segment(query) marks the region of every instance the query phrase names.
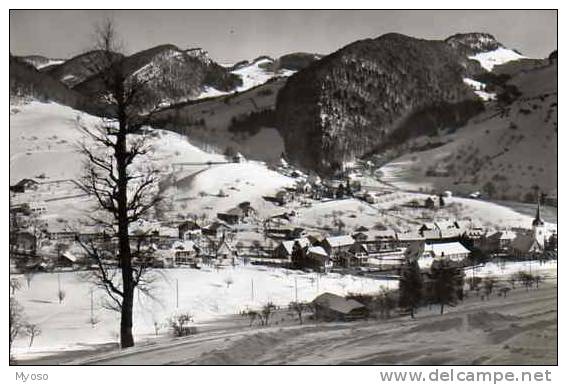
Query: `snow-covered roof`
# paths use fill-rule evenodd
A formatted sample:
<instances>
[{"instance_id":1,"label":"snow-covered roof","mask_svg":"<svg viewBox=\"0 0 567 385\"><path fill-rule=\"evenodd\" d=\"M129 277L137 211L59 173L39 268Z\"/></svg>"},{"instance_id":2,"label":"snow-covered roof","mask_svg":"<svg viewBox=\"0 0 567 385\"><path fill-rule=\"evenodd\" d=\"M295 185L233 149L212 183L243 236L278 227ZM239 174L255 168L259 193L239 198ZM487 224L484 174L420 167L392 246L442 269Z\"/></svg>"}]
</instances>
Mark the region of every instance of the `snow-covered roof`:
<instances>
[{"instance_id":1,"label":"snow-covered roof","mask_svg":"<svg viewBox=\"0 0 567 385\"><path fill-rule=\"evenodd\" d=\"M66 258L67 259L72 262L77 262L77 257L69 252L64 252L63 254L62 252L62 257Z\"/></svg>"},{"instance_id":2,"label":"snow-covered roof","mask_svg":"<svg viewBox=\"0 0 567 385\"><path fill-rule=\"evenodd\" d=\"M351 245L355 243L355 240L349 235L344 235L342 236L327 237L325 240L331 247L336 247L347 246Z\"/></svg>"},{"instance_id":3,"label":"snow-covered roof","mask_svg":"<svg viewBox=\"0 0 567 385\"><path fill-rule=\"evenodd\" d=\"M328 256L326 252L322 247L318 246L312 246L314 247L309 247L307 253L310 254L314 254L323 256L327 257Z\"/></svg>"},{"instance_id":4,"label":"snow-covered roof","mask_svg":"<svg viewBox=\"0 0 567 385\"><path fill-rule=\"evenodd\" d=\"M397 233L396 236L399 241L419 240L423 240L424 238L422 235L417 232L406 232L404 233Z\"/></svg>"},{"instance_id":5,"label":"snow-covered roof","mask_svg":"<svg viewBox=\"0 0 567 385\"><path fill-rule=\"evenodd\" d=\"M488 238L492 240L512 240L516 237L516 233L512 231L508 230L503 230L505 231L497 231L488 235Z\"/></svg>"},{"instance_id":6,"label":"snow-covered roof","mask_svg":"<svg viewBox=\"0 0 567 385\"><path fill-rule=\"evenodd\" d=\"M291 255L292 253L295 242L298 242L301 248L311 245L310 244L310 240L306 238L299 238L299 239L284 241L281 243L287 253Z\"/></svg>"},{"instance_id":7,"label":"snow-covered roof","mask_svg":"<svg viewBox=\"0 0 567 385\"><path fill-rule=\"evenodd\" d=\"M395 239L396 237L396 232L393 230L371 230L366 232L367 235L369 240L389 238L390 239Z\"/></svg>"},{"instance_id":8,"label":"snow-covered roof","mask_svg":"<svg viewBox=\"0 0 567 385\"><path fill-rule=\"evenodd\" d=\"M345 298L335 294L326 292L320 295L313 300L313 303L326 308L333 310L342 314L349 314L353 310L366 307L358 301L351 299L345 299Z\"/></svg>"},{"instance_id":9,"label":"snow-covered roof","mask_svg":"<svg viewBox=\"0 0 567 385\"><path fill-rule=\"evenodd\" d=\"M198 249L198 248L194 242L189 240L185 241L175 241L172 246L173 249L184 250L193 250Z\"/></svg>"},{"instance_id":10,"label":"snow-covered roof","mask_svg":"<svg viewBox=\"0 0 567 385\"><path fill-rule=\"evenodd\" d=\"M459 242L448 242L446 243L440 243L426 244L424 251L430 254L435 257L457 255L464 254L468 254L471 252Z\"/></svg>"}]
</instances>

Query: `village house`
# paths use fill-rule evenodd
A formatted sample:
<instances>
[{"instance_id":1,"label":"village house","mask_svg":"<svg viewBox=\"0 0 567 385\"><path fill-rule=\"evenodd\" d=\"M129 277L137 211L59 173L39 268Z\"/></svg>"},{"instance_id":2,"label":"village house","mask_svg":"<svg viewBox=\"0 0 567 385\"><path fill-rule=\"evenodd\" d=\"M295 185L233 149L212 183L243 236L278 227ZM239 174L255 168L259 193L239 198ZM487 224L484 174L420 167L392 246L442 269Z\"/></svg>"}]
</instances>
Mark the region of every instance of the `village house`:
<instances>
[{"instance_id":1,"label":"village house","mask_svg":"<svg viewBox=\"0 0 567 385\"><path fill-rule=\"evenodd\" d=\"M349 235L342 235L338 236L328 237L323 240L321 245L325 250L332 261L339 261L344 254L350 253L351 247L355 244L355 240Z\"/></svg>"},{"instance_id":2,"label":"village house","mask_svg":"<svg viewBox=\"0 0 567 385\"><path fill-rule=\"evenodd\" d=\"M326 292L318 296L311 302L314 309L314 315L316 320L333 321L349 321L366 318L368 317L369 312L366 306L355 300L342 297L335 294Z\"/></svg>"},{"instance_id":3,"label":"village house","mask_svg":"<svg viewBox=\"0 0 567 385\"><path fill-rule=\"evenodd\" d=\"M188 266L197 267L201 262L199 254L200 254L200 248L192 241L175 241L169 248L159 247L155 252L155 259L160 262L162 267L167 267Z\"/></svg>"},{"instance_id":4,"label":"village house","mask_svg":"<svg viewBox=\"0 0 567 385\"><path fill-rule=\"evenodd\" d=\"M331 269L333 265L332 261L323 247L319 246L312 246L307 248L306 255L307 263L305 267L313 268L320 272L327 272Z\"/></svg>"},{"instance_id":5,"label":"village house","mask_svg":"<svg viewBox=\"0 0 567 385\"><path fill-rule=\"evenodd\" d=\"M213 262L217 266L228 266L235 265L237 261L238 253L237 249L233 246L230 243L227 239L223 239L216 248L214 256L215 261Z\"/></svg>"},{"instance_id":6,"label":"village house","mask_svg":"<svg viewBox=\"0 0 567 385\"><path fill-rule=\"evenodd\" d=\"M366 245L357 242L352 245L349 249L349 253L341 253L337 262L340 266L347 268L356 267L360 267L366 265L369 257L369 253Z\"/></svg>"},{"instance_id":7,"label":"village house","mask_svg":"<svg viewBox=\"0 0 567 385\"><path fill-rule=\"evenodd\" d=\"M201 228L202 234L208 237L215 239L219 239L228 238L232 232L232 228L229 226L221 222L216 221Z\"/></svg>"},{"instance_id":8,"label":"village house","mask_svg":"<svg viewBox=\"0 0 567 385\"><path fill-rule=\"evenodd\" d=\"M266 236L273 238L292 240L295 239L305 237L307 234L304 228L298 227L293 227L287 226L289 227L275 228L267 228L265 231Z\"/></svg>"},{"instance_id":9,"label":"village house","mask_svg":"<svg viewBox=\"0 0 567 385\"><path fill-rule=\"evenodd\" d=\"M44 202L34 202L36 201L28 203L29 209L32 215L41 215L47 213L47 208Z\"/></svg>"},{"instance_id":10,"label":"village house","mask_svg":"<svg viewBox=\"0 0 567 385\"><path fill-rule=\"evenodd\" d=\"M516 237L516 233L512 231L508 230L499 231L493 232L487 235L486 240L483 247L484 251L488 252L505 253L509 253L512 242Z\"/></svg>"},{"instance_id":11,"label":"village house","mask_svg":"<svg viewBox=\"0 0 567 385\"><path fill-rule=\"evenodd\" d=\"M393 250L397 249L397 239L396 232L392 230L369 230L365 231L361 231L357 232L352 235L356 242L366 246L367 250L370 255L384 251Z\"/></svg>"},{"instance_id":12,"label":"village house","mask_svg":"<svg viewBox=\"0 0 567 385\"><path fill-rule=\"evenodd\" d=\"M422 243L426 240L425 239L419 232L413 232L409 231L411 232L396 233L396 237L397 245L400 248L407 248L416 243Z\"/></svg>"},{"instance_id":13,"label":"village house","mask_svg":"<svg viewBox=\"0 0 567 385\"><path fill-rule=\"evenodd\" d=\"M37 245L37 239L35 235L28 231L18 231L10 233L10 251L29 252L34 252Z\"/></svg>"},{"instance_id":14,"label":"village house","mask_svg":"<svg viewBox=\"0 0 567 385\"><path fill-rule=\"evenodd\" d=\"M295 240L287 240L282 242L274 249L273 256L274 258L283 259L287 260L291 262L293 251L294 245L297 241L301 248L304 248L310 246L310 241L306 238L300 238Z\"/></svg>"},{"instance_id":15,"label":"village house","mask_svg":"<svg viewBox=\"0 0 567 385\"><path fill-rule=\"evenodd\" d=\"M445 259L457 263L461 263L470 255L470 251L459 242L433 243L428 243L426 242L424 247L423 254L418 261L420 268L424 269L426 268L430 268L434 260L441 259Z\"/></svg>"},{"instance_id":16,"label":"village house","mask_svg":"<svg viewBox=\"0 0 567 385\"><path fill-rule=\"evenodd\" d=\"M32 179L26 179L28 178L20 180L17 184L10 186L10 191L18 193L23 193L30 190L37 190L39 183L36 181Z\"/></svg>"},{"instance_id":17,"label":"village house","mask_svg":"<svg viewBox=\"0 0 567 385\"><path fill-rule=\"evenodd\" d=\"M180 240L195 240L203 235L201 227L194 221L186 221L178 226L178 236Z\"/></svg>"},{"instance_id":18,"label":"village house","mask_svg":"<svg viewBox=\"0 0 567 385\"><path fill-rule=\"evenodd\" d=\"M231 209L226 212L217 214L217 218L231 225L238 224L244 221L246 218L254 216L256 213L256 209L252 208L249 202L242 202L236 207Z\"/></svg>"},{"instance_id":19,"label":"village house","mask_svg":"<svg viewBox=\"0 0 567 385\"><path fill-rule=\"evenodd\" d=\"M467 240L472 247L479 250L483 249L486 241L486 230L482 228L472 228L467 230L466 230L463 236L464 239Z\"/></svg>"}]
</instances>

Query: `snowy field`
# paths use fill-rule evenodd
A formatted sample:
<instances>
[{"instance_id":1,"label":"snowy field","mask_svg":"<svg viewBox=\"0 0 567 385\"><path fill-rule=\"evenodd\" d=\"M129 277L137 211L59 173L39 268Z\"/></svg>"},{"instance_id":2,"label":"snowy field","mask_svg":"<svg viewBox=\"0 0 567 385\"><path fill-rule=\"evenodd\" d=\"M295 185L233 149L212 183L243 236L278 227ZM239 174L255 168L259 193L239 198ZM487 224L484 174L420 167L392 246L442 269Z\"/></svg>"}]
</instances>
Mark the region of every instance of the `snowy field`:
<instances>
[{"instance_id":1,"label":"snowy field","mask_svg":"<svg viewBox=\"0 0 567 385\"><path fill-rule=\"evenodd\" d=\"M488 300L469 292L465 300L454 307L447 307L441 316L437 306L419 308L415 319L405 316L388 319L372 319L349 323L309 323L302 325L294 324L272 327L244 327L197 334L189 337L144 344L122 351L116 349L103 353L58 356L52 363L119 365L273 365L291 364L300 365L401 365L556 365L558 357L557 344L557 280L550 279L543 282L538 289L527 290L516 286L506 297L495 295Z\"/></svg>"},{"instance_id":2,"label":"snowy field","mask_svg":"<svg viewBox=\"0 0 567 385\"><path fill-rule=\"evenodd\" d=\"M351 292L360 293L380 292L381 288L397 288L397 281L383 280L333 274L322 275L282 269L253 266L239 266L219 270L171 269L153 270L158 279L153 290L153 299L139 293L135 296L134 323L133 332L137 340L153 337L155 321L161 325L176 312L188 312L194 316L195 326L228 315L234 315L247 308L258 308L270 300L276 305L285 306L295 299L297 282L297 300L310 301L320 293L331 292L341 295ZM78 350L98 344L118 341L119 314L102 308L104 294L96 289L93 293L93 313L97 323L93 326L91 322L91 285L83 280L80 272L61 273L44 273L35 275L28 290L24 276L13 275L22 281L22 288L15 296L22 306L29 322L38 324L42 331L29 349L27 337L15 341L14 350L17 357L26 358L41 356L69 350ZM58 280L66 296L62 303L57 302ZM176 289L177 283L179 288L179 308L176 308ZM227 287L226 281L229 277L234 282Z\"/></svg>"},{"instance_id":3,"label":"snowy field","mask_svg":"<svg viewBox=\"0 0 567 385\"><path fill-rule=\"evenodd\" d=\"M176 201L175 212L188 213L191 206L191 213L205 213L216 219L216 212L230 209L244 201L249 201L261 211L272 212L273 204L266 205L261 196L274 194L282 187L292 185L294 180L269 169L265 163L256 161L245 161L238 163L208 165L207 162L227 162L226 156L204 151L190 143L186 137L166 130L148 129L151 149L147 159L140 158L134 167L150 164L160 171L162 184L165 194ZM32 102L27 104L13 105L10 120L10 183L14 184L24 178L34 178L41 182L70 181L79 179L83 172L83 155L77 152L77 144L86 138L79 128L79 124L94 128L100 122L98 118L55 103ZM71 197L63 200L46 203L49 215L72 219L80 216L80 209L88 208L89 200L85 198L71 198L80 193L72 183L65 182L41 186L37 192L18 194L13 203L47 200L56 197ZM63 206L70 206L73 210L58 210ZM216 196L222 190L225 197ZM183 166L188 162L195 165ZM258 146L267 147L259 142ZM37 179L41 175L45 178Z\"/></svg>"}]
</instances>

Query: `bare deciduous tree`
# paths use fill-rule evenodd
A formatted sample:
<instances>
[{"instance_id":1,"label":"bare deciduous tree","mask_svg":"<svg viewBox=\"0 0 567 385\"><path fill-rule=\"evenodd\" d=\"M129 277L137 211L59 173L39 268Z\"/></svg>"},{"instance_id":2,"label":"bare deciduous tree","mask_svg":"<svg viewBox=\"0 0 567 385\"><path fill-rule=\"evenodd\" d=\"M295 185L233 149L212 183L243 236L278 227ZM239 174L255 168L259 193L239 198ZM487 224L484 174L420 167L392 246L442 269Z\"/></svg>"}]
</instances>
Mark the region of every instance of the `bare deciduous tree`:
<instances>
[{"instance_id":1,"label":"bare deciduous tree","mask_svg":"<svg viewBox=\"0 0 567 385\"><path fill-rule=\"evenodd\" d=\"M11 278L9 284L12 297L18 289L19 290L20 290L22 285L21 284L20 280L16 278Z\"/></svg>"},{"instance_id":2,"label":"bare deciduous tree","mask_svg":"<svg viewBox=\"0 0 567 385\"><path fill-rule=\"evenodd\" d=\"M29 348L31 348L33 344L35 337L39 336L41 333L41 329L37 326L39 325L28 323L25 328L27 334L29 338Z\"/></svg>"},{"instance_id":3,"label":"bare deciduous tree","mask_svg":"<svg viewBox=\"0 0 567 385\"><path fill-rule=\"evenodd\" d=\"M95 198L98 208L89 218L98 226L102 227L108 239L104 242L78 240L88 257L97 268L91 276L93 282L108 295L107 307L121 312L120 343L122 348L133 346L134 341L132 333L134 294L136 289L148 293L150 281L143 279L148 267L147 244L142 236L136 237L137 245L133 245L129 230L131 224L146 217L159 200L157 185L157 170L140 160L150 151L143 128L149 122L152 115L158 108L160 102L149 86L150 77L143 78L129 75L124 67L121 55L116 55L120 48L113 21L107 20L96 29L95 36L95 48L102 53L88 65L100 79L100 90L94 97L105 104L108 116L101 119L101 124L95 127L84 126L78 119L79 127L86 133L87 141L80 144L80 151L85 157L85 174L81 182L84 191Z\"/></svg>"},{"instance_id":4,"label":"bare deciduous tree","mask_svg":"<svg viewBox=\"0 0 567 385\"><path fill-rule=\"evenodd\" d=\"M302 302L291 302L289 305L289 310L293 311L298 317L298 319L301 326L303 323L303 314L306 312L311 311L311 305L310 303Z\"/></svg>"},{"instance_id":5,"label":"bare deciduous tree","mask_svg":"<svg viewBox=\"0 0 567 385\"><path fill-rule=\"evenodd\" d=\"M9 344L10 360L12 360L11 354L12 350L12 346L14 341L25 329L25 325L26 325L21 305L17 302L15 298L10 297L9 304L9 326L10 330L9 335Z\"/></svg>"}]
</instances>

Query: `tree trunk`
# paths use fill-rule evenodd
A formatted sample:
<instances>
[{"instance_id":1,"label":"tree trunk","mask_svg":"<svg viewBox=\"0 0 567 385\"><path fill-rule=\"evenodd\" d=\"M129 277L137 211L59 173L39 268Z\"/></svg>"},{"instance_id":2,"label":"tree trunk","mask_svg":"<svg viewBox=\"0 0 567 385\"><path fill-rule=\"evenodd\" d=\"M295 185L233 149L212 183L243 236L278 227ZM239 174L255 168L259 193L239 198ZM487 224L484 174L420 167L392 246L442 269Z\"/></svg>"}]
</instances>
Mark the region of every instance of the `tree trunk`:
<instances>
[{"instance_id":1,"label":"tree trunk","mask_svg":"<svg viewBox=\"0 0 567 385\"><path fill-rule=\"evenodd\" d=\"M411 317L412 319L416 318L414 316L414 308L412 307L410 311Z\"/></svg>"},{"instance_id":2,"label":"tree trunk","mask_svg":"<svg viewBox=\"0 0 567 385\"><path fill-rule=\"evenodd\" d=\"M440 314L443 315L444 311L444 305L445 304L441 303L440 308Z\"/></svg>"},{"instance_id":3,"label":"tree trunk","mask_svg":"<svg viewBox=\"0 0 567 385\"><path fill-rule=\"evenodd\" d=\"M133 301L135 285L134 284L129 236L128 230L129 224L128 220L127 199L127 188L128 180L126 159L126 128L122 122L120 122L120 132L117 136L117 140L115 150L115 156L117 161L118 181L118 226L120 267L122 272L123 294L121 312L120 343L122 349L134 346L134 342L132 333L133 305Z\"/></svg>"}]
</instances>

